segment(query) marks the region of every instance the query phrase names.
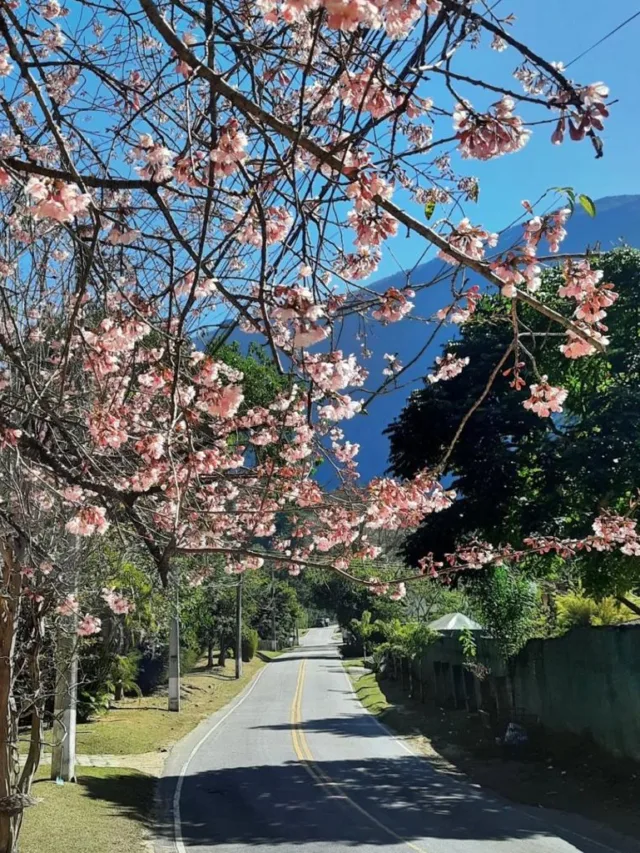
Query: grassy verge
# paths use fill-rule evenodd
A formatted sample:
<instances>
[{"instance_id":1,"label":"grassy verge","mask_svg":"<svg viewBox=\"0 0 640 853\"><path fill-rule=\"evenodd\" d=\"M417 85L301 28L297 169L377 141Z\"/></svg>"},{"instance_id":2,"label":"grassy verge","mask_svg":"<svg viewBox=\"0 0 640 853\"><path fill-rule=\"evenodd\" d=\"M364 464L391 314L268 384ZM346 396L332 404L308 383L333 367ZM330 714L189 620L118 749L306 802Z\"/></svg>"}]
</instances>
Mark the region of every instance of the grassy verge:
<instances>
[{"instance_id":1,"label":"grassy verge","mask_svg":"<svg viewBox=\"0 0 640 853\"><path fill-rule=\"evenodd\" d=\"M255 675L264 665L264 661L256 657L251 662L243 664L243 677L237 681L234 676L234 662L230 661L225 669L215 668L209 671L203 664L183 677L182 685L183 693L182 709L179 714L167 711L167 694L163 691L141 699L125 699L107 713L94 721L78 726L77 749L79 754L107 754L120 755L146 753L167 749L184 736L202 721L228 703Z\"/></svg>"},{"instance_id":2,"label":"grassy verge","mask_svg":"<svg viewBox=\"0 0 640 853\"><path fill-rule=\"evenodd\" d=\"M151 816L155 781L152 777L131 770L108 768L88 768L81 769L77 784L67 784L61 787L43 778L36 781L33 788L33 795L43 800L35 807L27 810L21 837L20 853L120 853L124 850L133 853L141 851ZM42 776L47 776L43 767Z\"/></svg>"},{"instance_id":3,"label":"grassy verge","mask_svg":"<svg viewBox=\"0 0 640 853\"><path fill-rule=\"evenodd\" d=\"M377 678L376 674L353 667L354 661L344 661L357 695L364 707L395 732L406 737L414 750L420 753L436 767L446 772L463 773L482 786L496 791L512 801L580 814L608 825L617 831L640 838L640 815L637 808L637 765L604 758L592 745L584 744L580 747L567 737L560 738L561 744L548 737L540 744L532 740L528 748L512 751L496 742L496 732L486 727L478 715L461 710L444 709L432 703L409 698L396 681Z\"/></svg>"},{"instance_id":4,"label":"grassy verge","mask_svg":"<svg viewBox=\"0 0 640 853\"><path fill-rule=\"evenodd\" d=\"M122 768L79 767L77 784L58 785L48 780L49 767L41 767L32 793L42 801L26 812L21 839L21 853L120 853L142 853L151 821L156 777L134 770ZM243 677L239 680L234 679L234 664L231 660L226 668L209 670L202 664L183 677L183 710L178 714L166 711L166 692L161 691L153 696L140 699L127 699L96 721L78 726L78 754L95 754L126 755L165 751L206 718L220 709L242 690L273 655L266 652L264 659L256 658L243 666Z\"/></svg>"}]
</instances>

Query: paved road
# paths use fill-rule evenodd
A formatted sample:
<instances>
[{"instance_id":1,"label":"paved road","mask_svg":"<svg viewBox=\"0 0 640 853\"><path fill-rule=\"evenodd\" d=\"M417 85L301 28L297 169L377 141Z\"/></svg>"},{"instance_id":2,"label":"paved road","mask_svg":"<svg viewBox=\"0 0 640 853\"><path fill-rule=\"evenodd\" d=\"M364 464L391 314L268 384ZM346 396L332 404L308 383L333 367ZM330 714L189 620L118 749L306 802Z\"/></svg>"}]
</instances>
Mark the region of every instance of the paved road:
<instances>
[{"instance_id":1,"label":"paved road","mask_svg":"<svg viewBox=\"0 0 640 853\"><path fill-rule=\"evenodd\" d=\"M164 799L180 809L161 831L159 850L196 853L237 853L251 849L263 853L346 853L355 849L360 853L533 853L640 853L640 846L578 817L515 806L457 777L434 769L427 761L411 754L366 712L355 697L341 663L331 628L309 630L301 648L268 665L238 702L201 727L170 758L162 787Z\"/></svg>"}]
</instances>

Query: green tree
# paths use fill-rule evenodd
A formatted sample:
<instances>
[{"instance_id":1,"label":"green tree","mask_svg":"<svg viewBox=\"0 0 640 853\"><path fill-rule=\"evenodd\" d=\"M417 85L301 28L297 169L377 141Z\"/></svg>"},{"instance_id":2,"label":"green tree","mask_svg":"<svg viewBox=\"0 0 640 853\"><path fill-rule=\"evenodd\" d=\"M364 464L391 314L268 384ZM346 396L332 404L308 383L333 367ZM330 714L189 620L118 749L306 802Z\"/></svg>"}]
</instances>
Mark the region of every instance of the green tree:
<instances>
[{"instance_id":1,"label":"green tree","mask_svg":"<svg viewBox=\"0 0 640 853\"><path fill-rule=\"evenodd\" d=\"M509 385L510 377L499 375L488 394L465 426L464 439L456 444L449 458L447 472L460 497L447 513L429 517L408 540L404 553L413 563L430 550L438 554L452 550L456 541L476 535L493 543L508 541L516 543L532 532L577 536L587 533L594 518L603 507L619 510L628 507L640 481L640 252L622 247L591 261L600 267L621 297L608 313L611 344L606 353L585 359L568 360L558 350L563 338L544 318L524 306L517 307L529 330L521 340L534 359L538 371L570 390L563 415L542 420L521 406L527 391L515 392ZM410 476L442 459L460 423L461 414L483 395L487 374L496 366L512 339L512 326L501 317L501 297L486 297L473 320L462 328L460 337L449 344L448 351L471 360L461 374L452 381L426 385L413 394L399 418L387 430L391 443L391 468L396 475ZM637 558L594 553L581 558L575 565L589 594L624 596L640 584ZM557 311L570 312L568 301L553 297L563 279L559 268L546 271L542 288ZM533 566L544 573L567 569L550 557ZM529 382L537 381L528 363L525 376Z\"/></svg>"}]
</instances>

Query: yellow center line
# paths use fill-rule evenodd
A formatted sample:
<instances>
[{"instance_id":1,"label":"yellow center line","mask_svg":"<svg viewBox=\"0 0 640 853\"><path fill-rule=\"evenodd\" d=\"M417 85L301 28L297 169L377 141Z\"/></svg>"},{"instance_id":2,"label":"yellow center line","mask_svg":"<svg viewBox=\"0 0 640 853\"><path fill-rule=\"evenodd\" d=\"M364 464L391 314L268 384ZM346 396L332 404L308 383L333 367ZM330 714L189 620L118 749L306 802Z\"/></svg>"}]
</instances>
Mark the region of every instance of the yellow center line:
<instances>
[{"instance_id":1,"label":"yellow center line","mask_svg":"<svg viewBox=\"0 0 640 853\"><path fill-rule=\"evenodd\" d=\"M303 660L299 668L296 686L290 716L293 746L297 758L312 778L335 796L336 793L373 824L393 839L404 844L417 853L429 853L426 849L417 845L397 833L353 800L336 781L331 778L314 760L307 741L306 736L301 726L302 720L302 699L305 673L307 660Z\"/></svg>"}]
</instances>

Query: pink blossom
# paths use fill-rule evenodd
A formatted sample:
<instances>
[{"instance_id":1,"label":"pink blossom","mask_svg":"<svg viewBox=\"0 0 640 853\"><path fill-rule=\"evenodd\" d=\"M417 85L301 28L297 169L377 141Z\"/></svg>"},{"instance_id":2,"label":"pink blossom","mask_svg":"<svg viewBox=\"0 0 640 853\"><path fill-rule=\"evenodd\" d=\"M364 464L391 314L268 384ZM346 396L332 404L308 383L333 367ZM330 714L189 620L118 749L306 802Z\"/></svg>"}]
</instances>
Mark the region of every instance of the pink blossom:
<instances>
[{"instance_id":1,"label":"pink blossom","mask_svg":"<svg viewBox=\"0 0 640 853\"><path fill-rule=\"evenodd\" d=\"M129 245L139 239L141 235L141 231L134 229L128 229L124 226L115 224L107 236L107 241L112 245Z\"/></svg>"},{"instance_id":2,"label":"pink blossom","mask_svg":"<svg viewBox=\"0 0 640 853\"><path fill-rule=\"evenodd\" d=\"M138 143L131 151L131 157L143 161L143 165L137 168L138 174L143 178L159 183L168 181L173 176L173 169L172 162L175 158L175 154L164 146L155 142L150 134L141 134Z\"/></svg>"},{"instance_id":3,"label":"pink blossom","mask_svg":"<svg viewBox=\"0 0 640 853\"><path fill-rule=\"evenodd\" d=\"M396 219L385 211L373 207L359 210L355 209L348 213L348 224L356 231L355 245L362 249L380 246L383 241L396 235L398 227L398 223Z\"/></svg>"},{"instance_id":4,"label":"pink blossom","mask_svg":"<svg viewBox=\"0 0 640 853\"><path fill-rule=\"evenodd\" d=\"M77 635L84 638L97 634L101 631L101 621L100 619L89 614L85 614L77 626Z\"/></svg>"},{"instance_id":5,"label":"pink blossom","mask_svg":"<svg viewBox=\"0 0 640 853\"><path fill-rule=\"evenodd\" d=\"M390 599L395 601L403 599L406 595L407 591L406 586L403 582L401 582L397 584L396 583L394 592L391 593L389 597Z\"/></svg>"},{"instance_id":6,"label":"pink blossom","mask_svg":"<svg viewBox=\"0 0 640 853\"><path fill-rule=\"evenodd\" d=\"M44 219L48 218L60 222L70 222L77 216L86 212L92 200L89 194L81 193L77 186L60 181L32 176L25 186L25 192L33 197L37 204L29 209L34 218Z\"/></svg>"},{"instance_id":7,"label":"pink blossom","mask_svg":"<svg viewBox=\"0 0 640 853\"><path fill-rule=\"evenodd\" d=\"M79 513L66 523L65 527L68 532L74 535L83 536L89 536L95 534L103 535L109 527L109 523L106 518L106 508L90 505L81 509Z\"/></svg>"},{"instance_id":8,"label":"pink blossom","mask_svg":"<svg viewBox=\"0 0 640 853\"><path fill-rule=\"evenodd\" d=\"M0 450L17 447L19 440L22 435L22 431L18 429L0 427Z\"/></svg>"},{"instance_id":9,"label":"pink blossom","mask_svg":"<svg viewBox=\"0 0 640 853\"><path fill-rule=\"evenodd\" d=\"M247 158L246 150L248 143L247 137L240 127L239 122L235 119L231 119L221 130L216 148L210 152L210 158L212 165L212 173L214 178L227 177L233 174L238 169L239 165L245 162Z\"/></svg>"},{"instance_id":10,"label":"pink blossom","mask_svg":"<svg viewBox=\"0 0 640 853\"><path fill-rule=\"evenodd\" d=\"M459 297L454 305L448 306L439 310L436 315L437 319L443 321L448 320L455 324L461 325L468 321L471 316L475 313L476 306L480 298L480 289L478 285L473 285ZM467 305L463 308L460 303L464 299Z\"/></svg>"},{"instance_id":11,"label":"pink blossom","mask_svg":"<svg viewBox=\"0 0 640 853\"><path fill-rule=\"evenodd\" d=\"M40 563L39 568L40 572L44 575L47 576L53 571L54 567L52 563L48 561L44 561Z\"/></svg>"},{"instance_id":12,"label":"pink blossom","mask_svg":"<svg viewBox=\"0 0 640 853\"><path fill-rule=\"evenodd\" d=\"M383 368L382 372L384 376L393 377L402 370L402 365L396 354L391 354L385 353L383 357L388 363L387 367Z\"/></svg>"},{"instance_id":13,"label":"pink blossom","mask_svg":"<svg viewBox=\"0 0 640 853\"><path fill-rule=\"evenodd\" d=\"M465 366L469 364L470 357L460 358L450 353L446 353L443 357L437 357L435 360L437 367L436 373L427 375L428 380L431 384L452 379L461 373Z\"/></svg>"},{"instance_id":14,"label":"pink blossom","mask_svg":"<svg viewBox=\"0 0 640 853\"><path fill-rule=\"evenodd\" d=\"M390 288L381 296L381 306L372 311L373 318L383 323L390 323L397 322L407 315L415 305L408 300L405 294L396 288Z\"/></svg>"},{"instance_id":15,"label":"pink blossom","mask_svg":"<svg viewBox=\"0 0 640 853\"><path fill-rule=\"evenodd\" d=\"M451 246L472 259L481 260L485 253L485 246L493 247L497 243L498 235L487 231L478 226L472 226L468 218L464 218L449 236L448 241ZM444 250L440 250L439 257L452 264L458 264L461 262Z\"/></svg>"},{"instance_id":16,"label":"pink blossom","mask_svg":"<svg viewBox=\"0 0 640 853\"><path fill-rule=\"evenodd\" d=\"M550 251L557 252L561 243L566 236L566 230L564 226L571 213L570 208L564 208L545 216L536 216L525 224L525 242L527 246L535 252L543 236L546 237Z\"/></svg>"},{"instance_id":17,"label":"pink blossom","mask_svg":"<svg viewBox=\"0 0 640 853\"><path fill-rule=\"evenodd\" d=\"M113 590L105 589L102 590L102 598L115 615L127 615L135 610L135 604Z\"/></svg>"},{"instance_id":18,"label":"pink blossom","mask_svg":"<svg viewBox=\"0 0 640 853\"><path fill-rule=\"evenodd\" d=\"M79 603L75 595L69 594L64 600L56 609L57 613L63 616L68 617L78 613L79 611Z\"/></svg>"},{"instance_id":19,"label":"pink blossom","mask_svg":"<svg viewBox=\"0 0 640 853\"><path fill-rule=\"evenodd\" d=\"M39 8L40 15L47 20L51 20L62 15L63 14L63 10L57 0L48 0L48 2L43 3Z\"/></svg>"},{"instance_id":20,"label":"pink blossom","mask_svg":"<svg viewBox=\"0 0 640 853\"><path fill-rule=\"evenodd\" d=\"M296 325L296 329L292 341L292 345L297 348L306 348L321 342L327 338L329 334L329 328L321 326L315 323L303 321Z\"/></svg>"},{"instance_id":21,"label":"pink blossom","mask_svg":"<svg viewBox=\"0 0 640 853\"><path fill-rule=\"evenodd\" d=\"M336 394L331 402L318 408L318 414L320 418L329 421L349 420L362 410L362 403L355 401L348 395L342 395Z\"/></svg>"},{"instance_id":22,"label":"pink blossom","mask_svg":"<svg viewBox=\"0 0 640 853\"><path fill-rule=\"evenodd\" d=\"M539 384L533 384L530 386L531 396L523 404L524 408L532 411L540 417L548 417L553 413L561 413L563 410L562 406L568 395L567 390L557 387L551 386L548 382L548 376L543 376Z\"/></svg>"},{"instance_id":23,"label":"pink blossom","mask_svg":"<svg viewBox=\"0 0 640 853\"><path fill-rule=\"evenodd\" d=\"M454 128L460 141L461 157L485 160L520 150L529 140L532 131L525 128L522 119L512 114L516 102L511 98L504 95L501 100L492 106L490 113L478 114L467 104L457 104L454 114Z\"/></svg>"},{"instance_id":24,"label":"pink blossom","mask_svg":"<svg viewBox=\"0 0 640 853\"><path fill-rule=\"evenodd\" d=\"M321 390L326 392L339 391L349 386L358 387L362 385L366 379L368 372L357 363L355 355L351 354L345 359L341 350L337 350L327 355L306 355L304 362L304 368L306 372Z\"/></svg>"},{"instance_id":25,"label":"pink blossom","mask_svg":"<svg viewBox=\"0 0 640 853\"><path fill-rule=\"evenodd\" d=\"M7 76L10 74L13 69L13 65L9 61L9 56L8 52L4 51L0 51L0 77Z\"/></svg>"}]
</instances>

